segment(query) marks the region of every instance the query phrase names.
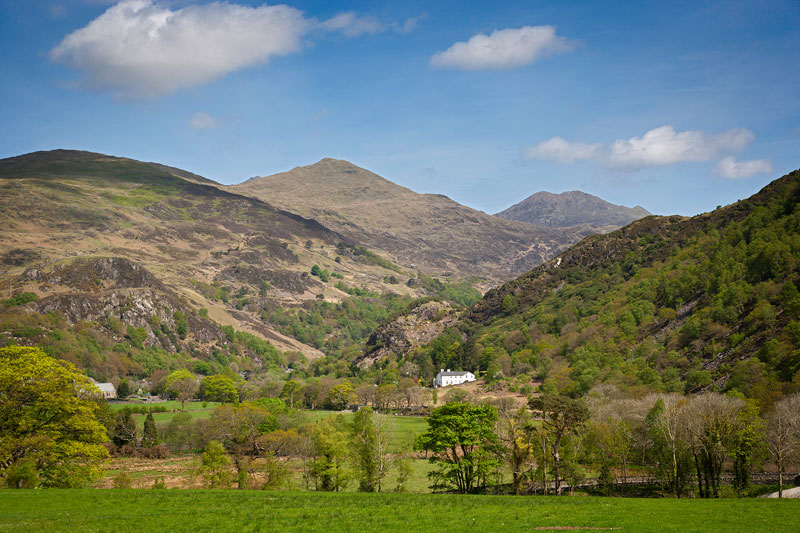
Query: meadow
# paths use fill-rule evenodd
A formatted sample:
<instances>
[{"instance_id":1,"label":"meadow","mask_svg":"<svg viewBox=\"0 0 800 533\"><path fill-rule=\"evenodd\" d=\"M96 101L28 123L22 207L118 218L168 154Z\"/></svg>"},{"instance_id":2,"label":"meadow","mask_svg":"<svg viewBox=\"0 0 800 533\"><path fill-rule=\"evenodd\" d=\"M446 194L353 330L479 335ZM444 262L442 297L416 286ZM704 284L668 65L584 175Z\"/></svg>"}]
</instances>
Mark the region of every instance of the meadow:
<instances>
[{"instance_id":1,"label":"meadow","mask_svg":"<svg viewBox=\"0 0 800 533\"><path fill-rule=\"evenodd\" d=\"M0 498L0 531L80 531L85 532L124 531L302 531L306 532L357 531L413 531L417 532L562 530L566 529L676 532L733 531L795 532L800 518L800 500L731 499L711 500L643 499L571 497L538 497L344 493L186 490L97 490L91 489L53 490L6 490Z\"/></svg>"},{"instance_id":2,"label":"meadow","mask_svg":"<svg viewBox=\"0 0 800 533\"><path fill-rule=\"evenodd\" d=\"M158 423L165 423L170 421L177 414L181 412L181 401L168 401L151 403L133 402L116 402L108 404L115 413L127 407L138 408L162 408L167 411L153 413L154 420ZM184 408L184 412L188 413L194 420L200 418L208 418L215 407L221 404L218 402L186 402ZM133 417L137 424L139 431L143 428L144 421L146 417L145 414L133 413Z\"/></svg>"}]
</instances>

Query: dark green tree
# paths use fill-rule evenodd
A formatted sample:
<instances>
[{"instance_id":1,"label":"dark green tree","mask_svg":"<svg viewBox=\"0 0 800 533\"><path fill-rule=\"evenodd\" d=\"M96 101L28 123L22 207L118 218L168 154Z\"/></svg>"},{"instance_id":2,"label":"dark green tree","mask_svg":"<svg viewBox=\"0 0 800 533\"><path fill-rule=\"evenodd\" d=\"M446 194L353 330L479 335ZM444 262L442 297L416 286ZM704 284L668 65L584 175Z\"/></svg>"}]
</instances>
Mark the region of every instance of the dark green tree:
<instances>
[{"instance_id":1,"label":"dark green tree","mask_svg":"<svg viewBox=\"0 0 800 533\"><path fill-rule=\"evenodd\" d=\"M137 429L130 410L126 408L120 411L117 416L117 421L115 426L113 440L114 444L120 447L130 444L136 444L137 436Z\"/></svg>"},{"instance_id":2,"label":"dark green tree","mask_svg":"<svg viewBox=\"0 0 800 533\"><path fill-rule=\"evenodd\" d=\"M119 383L117 387L117 397L121 399L125 399L126 397L130 395L131 391L130 385L127 379L122 379Z\"/></svg>"},{"instance_id":3,"label":"dark green tree","mask_svg":"<svg viewBox=\"0 0 800 533\"><path fill-rule=\"evenodd\" d=\"M500 450L498 438L493 429L498 418L496 409L490 404L475 405L468 403L448 403L433 411L428 419L428 431L418 438L415 444L416 449L433 453L429 460L438 467L428 475L433 480L439 479L464 494L478 491L486 487L489 475L500 463L498 457Z\"/></svg>"},{"instance_id":4,"label":"dark green tree","mask_svg":"<svg viewBox=\"0 0 800 533\"><path fill-rule=\"evenodd\" d=\"M158 432L152 412L149 412L144 422L142 442L142 447L149 448L158 444Z\"/></svg>"}]
</instances>

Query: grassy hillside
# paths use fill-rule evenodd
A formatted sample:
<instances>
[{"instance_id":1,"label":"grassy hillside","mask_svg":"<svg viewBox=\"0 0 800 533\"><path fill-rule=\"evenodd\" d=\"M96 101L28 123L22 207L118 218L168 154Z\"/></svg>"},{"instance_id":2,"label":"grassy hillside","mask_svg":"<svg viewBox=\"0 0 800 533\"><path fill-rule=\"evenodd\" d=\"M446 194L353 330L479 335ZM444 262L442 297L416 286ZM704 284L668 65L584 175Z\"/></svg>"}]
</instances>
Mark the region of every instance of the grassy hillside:
<instances>
[{"instance_id":1,"label":"grassy hillside","mask_svg":"<svg viewBox=\"0 0 800 533\"><path fill-rule=\"evenodd\" d=\"M0 342L39 345L54 355L65 357L103 381L118 376L146 377L156 370L190 366L199 358L218 369L234 364L237 372L253 372L287 364L282 352L299 353L295 367L324 356L320 349L339 349L366 338L368 324L376 324L415 297L430 295L451 286L429 287L379 253L353 243L315 221L282 211L263 201L222 190L212 181L179 169L88 152L56 150L0 160ZM318 311L327 317L326 324L317 323Z\"/></svg>"},{"instance_id":2,"label":"grassy hillside","mask_svg":"<svg viewBox=\"0 0 800 533\"><path fill-rule=\"evenodd\" d=\"M800 386L800 207L800 172L794 172L773 182L751 198L697 217L648 217L608 235L589 237L554 260L489 293L471 309L461 327L471 338L453 357L452 366L489 368L492 364L539 373L547 388L580 395L604 381L628 390L696 391L711 388L734 389L767 403Z\"/></svg>"},{"instance_id":3,"label":"grassy hillside","mask_svg":"<svg viewBox=\"0 0 800 533\"><path fill-rule=\"evenodd\" d=\"M318 220L326 226L361 244L389 252L405 268L419 268L430 273L451 274L459 278L480 277L487 286L507 279L547 260L584 236L597 231L587 227L565 229L547 228L497 218L459 204L442 195L419 194L345 161L324 158L318 163L271 176L252 179L228 189L239 193L254 195L287 210Z\"/></svg>"},{"instance_id":4,"label":"grassy hillside","mask_svg":"<svg viewBox=\"0 0 800 533\"><path fill-rule=\"evenodd\" d=\"M572 529L619 529L625 531L691 532L714 531L796 531L796 516L800 510L797 500L719 500L521 497L391 494L266 492L262 491L154 490L17 490L5 491L0 501L0 528L6 531L138 531L147 530L192 531L429 531L433 532L475 530L522 531Z\"/></svg>"}]
</instances>

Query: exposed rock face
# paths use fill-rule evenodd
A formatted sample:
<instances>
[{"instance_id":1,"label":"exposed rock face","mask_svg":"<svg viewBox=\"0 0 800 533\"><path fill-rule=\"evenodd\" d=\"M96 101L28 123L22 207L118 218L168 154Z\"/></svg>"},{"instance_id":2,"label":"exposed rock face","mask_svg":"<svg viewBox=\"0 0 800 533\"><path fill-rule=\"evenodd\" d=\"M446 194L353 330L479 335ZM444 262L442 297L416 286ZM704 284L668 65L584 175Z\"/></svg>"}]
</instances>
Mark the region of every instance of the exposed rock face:
<instances>
[{"instance_id":1,"label":"exposed rock face","mask_svg":"<svg viewBox=\"0 0 800 533\"><path fill-rule=\"evenodd\" d=\"M175 293L164 285L143 267L125 258L80 258L68 264L58 264L46 272L31 267L22 274L21 279L40 282L42 292L57 292L27 306L27 310L41 313L62 312L69 322L88 321L108 323L109 319L118 319L123 325L144 328L147 332L146 344L159 344L168 351L176 351L184 348L181 343L164 335L160 328L162 323L168 331L177 332L176 312L182 313L187 321L189 338L196 343L225 342L225 336L213 322L199 315L188 305L182 303Z\"/></svg>"},{"instance_id":2,"label":"exposed rock face","mask_svg":"<svg viewBox=\"0 0 800 533\"><path fill-rule=\"evenodd\" d=\"M620 227L651 214L639 205L633 208L612 204L592 195L579 191L570 191L558 194L543 191L534 194L522 201L494 215L509 220L521 221L548 227L567 227L588 224L599 228L610 227Z\"/></svg>"},{"instance_id":3,"label":"exposed rock face","mask_svg":"<svg viewBox=\"0 0 800 533\"><path fill-rule=\"evenodd\" d=\"M70 263L63 263L56 265L50 272L43 272L35 268L28 268L22 275L23 280L40 282L45 290L49 287L60 285L83 291L94 292L111 288L125 288L146 287L161 290L167 290L162 282L143 267L128 259L117 257L105 258L78 258Z\"/></svg>"},{"instance_id":4,"label":"exposed rock face","mask_svg":"<svg viewBox=\"0 0 800 533\"><path fill-rule=\"evenodd\" d=\"M457 316L449 303L440 301L429 301L413 308L407 312L380 326L373 332L368 341L364 356L357 361L357 365L362 368L368 367L375 362L390 354L405 355L415 348L428 343L457 321Z\"/></svg>"}]
</instances>

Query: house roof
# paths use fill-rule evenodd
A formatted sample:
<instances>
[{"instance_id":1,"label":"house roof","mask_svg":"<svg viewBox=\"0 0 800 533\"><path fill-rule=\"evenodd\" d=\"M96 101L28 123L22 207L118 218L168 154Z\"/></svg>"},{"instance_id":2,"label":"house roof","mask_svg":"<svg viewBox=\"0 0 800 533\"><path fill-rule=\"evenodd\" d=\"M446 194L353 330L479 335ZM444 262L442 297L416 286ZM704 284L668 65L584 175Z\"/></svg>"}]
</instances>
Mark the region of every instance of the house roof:
<instances>
[{"instance_id":1,"label":"house roof","mask_svg":"<svg viewBox=\"0 0 800 533\"><path fill-rule=\"evenodd\" d=\"M464 371L440 371L437 375L437 377L442 376L442 377L455 376L464 376L468 374L470 374L470 372Z\"/></svg>"},{"instance_id":2,"label":"house roof","mask_svg":"<svg viewBox=\"0 0 800 533\"><path fill-rule=\"evenodd\" d=\"M96 387L102 392L104 393L108 392L112 392L115 393L116 391L115 387L114 387L113 383L108 382L106 383L96 383Z\"/></svg>"}]
</instances>

